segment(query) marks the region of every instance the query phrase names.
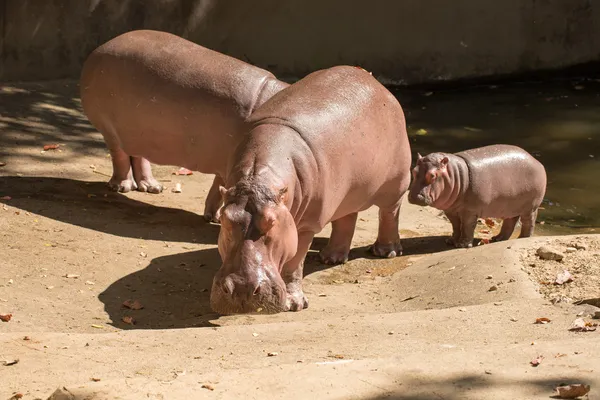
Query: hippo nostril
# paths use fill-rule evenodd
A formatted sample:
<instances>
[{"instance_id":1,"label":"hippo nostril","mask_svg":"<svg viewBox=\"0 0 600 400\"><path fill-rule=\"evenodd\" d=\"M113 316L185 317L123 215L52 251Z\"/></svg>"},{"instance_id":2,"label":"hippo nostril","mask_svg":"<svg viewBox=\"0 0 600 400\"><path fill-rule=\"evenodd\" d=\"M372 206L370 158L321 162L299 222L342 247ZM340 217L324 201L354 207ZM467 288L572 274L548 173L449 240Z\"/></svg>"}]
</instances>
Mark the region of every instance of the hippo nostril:
<instances>
[{"instance_id":1,"label":"hippo nostril","mask_svg":"<svg viewBox=\"0 0 600 400\"><path fill-rule=\"evenodd\" d=\"M226 294L233 294L234 290L234 284L231 278L230 277L226 277L223 283L222 288L223 292Z\"/></svg>"}]
</instances>

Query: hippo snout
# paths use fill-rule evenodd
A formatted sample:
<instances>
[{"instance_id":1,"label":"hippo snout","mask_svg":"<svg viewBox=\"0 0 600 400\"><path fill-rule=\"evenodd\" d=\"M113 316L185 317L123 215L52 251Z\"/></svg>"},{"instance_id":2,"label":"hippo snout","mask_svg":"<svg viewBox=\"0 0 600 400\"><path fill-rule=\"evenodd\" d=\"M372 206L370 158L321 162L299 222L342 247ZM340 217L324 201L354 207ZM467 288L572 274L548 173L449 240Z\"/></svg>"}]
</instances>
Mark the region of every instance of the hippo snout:
<instances>
[{"instance_id":1,"label":"hippo snout","mask_svg":"<svg viewBox=\"0 0 600 400\"><path fill-rule=\"evenodd\" d=\"M275 313L284 311L286 296L286 290L282 279L278 276L267 276L267 274L256 274L262 278L259 279L254 276L243 276L235 273L231 273L225 276L215 276L211 291L210 301L211 307L215 312L226 315L229 314L252 313L260 312L265 313Z\"/></svg>"},{"instance_id":2,"label":"hippo snout","mask_svg":"<svg viewBox=\"0 0 600 400\"><path fill-rule=\"evenodd\" d=\"M429 204L428 200L427 199L421 192L417 191L412 191L412 189L409 193L408 198L409 203L416 205L423 206L428 206Z\"/></svg>"}]
</instances>

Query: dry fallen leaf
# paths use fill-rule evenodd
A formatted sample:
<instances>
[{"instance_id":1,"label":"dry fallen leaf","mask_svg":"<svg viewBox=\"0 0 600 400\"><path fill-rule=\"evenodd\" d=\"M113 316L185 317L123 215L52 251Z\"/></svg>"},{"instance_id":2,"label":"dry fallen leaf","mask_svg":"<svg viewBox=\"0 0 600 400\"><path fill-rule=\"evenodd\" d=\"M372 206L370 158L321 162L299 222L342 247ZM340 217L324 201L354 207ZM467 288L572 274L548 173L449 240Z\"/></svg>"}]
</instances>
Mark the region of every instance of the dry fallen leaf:
<instances>
[{"instance_id":1,"label":"dry fallen leaf","mask_svg":"<svg viewBox=\"0 0 600 400\"><path fill-rule=\"evenodd\" d=\"M597 324L595 323L587 322L582 318L577 318L572 324L570 330L569 328L570 331L583 332L595 331L596 329Z\"/></svg>"},{"instance_id":2,"label":"dry fallen leaf","mask_svg":"<svg viewBox=\"0 0 600 400\"><path fill-rule=\"evenodd\" d=\"M8 313L10 314L0 314L0 320L3 322L9 322L11 320L12 316L12 314Z\"/></svg>"},{"instance_id":3,"label":"dry fallen leaf","mask_svg":"<svg viewBox=\"0 0 600 400\"><path fill-rule=\"evenodd\" d=\"M541 317L543 318L537 318L535 322L535 324L546 324L550 322L551 322L551 320L545 317Z\"/></svg>"},{"instance_id":4,"label":"dry fallen leaf","mask_svg":"<svg viewBox=\"0 0 600 400\"><path fill-rule=\"evenodd\" d=\"M192 171L186 168L182 167L179 170L172 173L174 175L192 175L193 173Z\"/></svg>"},{"instance_id":5,"label":"dry fallen leaf","mask_svg":"<svg viewBox=\"0 0 600 400\"><path fill-rule=\"evenodd\" d=\"M555 388L558 394L558 398L569 399L574 399L586 395L591 389L590 385L578 384L570 384L572 385L560 386Z\"/></svg>"},{"instance_id":6,"label":"dry fallen leaf","mask_svg":"<svg viewBox=\"0 0 600 400\"><path fill-rule=\"evenodd\" d=\"M563 270L563 271L558 273L555 282L555 284L561 285L565 283L571 282L573 279L572 275L567 270Z\"/></svg>"},{"instance_id":7,"label":"dry fallen leaf","mask_svg":"<svg viewBox=\"0 0 600 400\"><path fill-rule=\"evenodd\" d=\"M543 355L539 355L537 358L531 361L530 360L530 364L534 367L537 367L542 361L544 358L544 356Z\"/></svg>"},{"instance_id":8,"label":"dry fallen leaf","mask_svg":"<svg viewBox=\"0 0 600 400\"><path fill-rule=\"evenodd\" d=\"M13 396L8 399L9 400L16 400L21 399L23 398L23 394L21 393L15 393Z\"/></svg>"},{"instance_id":9,"label":"dry fallen leaf","mask_svg":"<svg viewBox=\"0 0 600 400\"><path fill-rule=\"evenodd\" d=\"M269 357L273 357L278 355L278 352L270 352L267 354Z\"/></svg>"},{"instance_id":10,"label":"dry fallen leaf","mask_svg":"<svg viewBox=\"0 0 600 400\"><path fill-rule=\"evenodd\" d=\"M203 384L201 387L205 389L207 389L211 391L214 391L214 387L212 385L208 384Z\"/></svg>"},{"instance_id":11,"label":"dry fallen leaf","mask_svg":"<svg viewBox=\"0 0 600 400\"><path fill-rule=\"evenodd\" d=\"M135 321L133 317L129 316L123 316L122 319L123 322L127 324L134 325L135 325Z\"/></svg>"},{"instance_id":12,"label":"dry fallen leaf","mask_svg":"<svg viewBox=\"0 0 600 400\"><path fill-rule=\"evenodd\" d=\"M102 379L93 377L92 376L91 381L96 382L102 381L100 380Z\"/></svg>"},{"instance_id":13,"label":"dry fallen leaf","mask_svg":"<svg viewBox=\"0 0 600 400\"><path fill-rule=\"evenodd\" d=\"M80 275L78 274L66 274L65 277L68 278L72 278L74 279L79 278Z\"/></svg>"},{"instance_id":14,"label":"dry fallen leaf","mask_svg":"<svg viewBox=\"0 0 600 400\"><path fill-rule=\"evenodd\" d=\"M19 359L13 359L11 360L4 360L2 361L2 365L7 366L11 366L17 364L19 361Z\"/></svg>"},{"instance_id":15,"label":"dry fallen leaf","mask_svg":"<svg viewBox=\"0 0 600 400\"><path fill-rule=\"evenodd\" d=\"M50 145L45 145L43 148L44 151L53 150L57 149L61 146L58 144L48 144Z\"/></svg>"},{"instance_id":16,"label":"dry fallen leaf","mask_svg":"<svg viewBox=\"0 0 600 400\"><path fill-rule=\"evenodd\" d=\"M493 227L495 226L495 222L494 220L490 218L486 218L485 220L485 224L489 227Z\"/></svg>"},{"instance_id":17,"label":"dry fallen leaf","mask_svg":"<svg viewBox=\"0 0 600 400\"><path fill-rule=\"evenodd\" d=\"M144 306L137 300L126 300L122 305L127 308L134 310L139 310L144 308Z\"/></svg>"}]
</instances>

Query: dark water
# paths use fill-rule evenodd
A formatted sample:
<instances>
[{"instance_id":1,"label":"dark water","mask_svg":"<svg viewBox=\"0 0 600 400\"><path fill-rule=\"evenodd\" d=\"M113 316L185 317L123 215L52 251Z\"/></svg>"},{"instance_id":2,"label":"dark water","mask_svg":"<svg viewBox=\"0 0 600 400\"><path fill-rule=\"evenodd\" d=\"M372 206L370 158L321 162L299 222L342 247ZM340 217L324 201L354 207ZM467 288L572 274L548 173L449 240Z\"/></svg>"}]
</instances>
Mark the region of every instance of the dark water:
<instances>
[{"instance_id":1,"label":"dark water","mask_svg":"<svg viewBox=\"0 0 600 400\"><path fill-rule=\"evenodd\" d=\"M419 151L422 155L436 151L455 152L471 148L500 143L517 145L530 152L545 166L548 177L547 194L538 217L544 223L537 226L538 233L549 234L582 233L600 232L600 80L589 79L577 81L563 81L539 83L528 83L473 87L466 89L431 92L411 90L392 90L404 107L414 158Z\"/></svg>"}]
</instances>

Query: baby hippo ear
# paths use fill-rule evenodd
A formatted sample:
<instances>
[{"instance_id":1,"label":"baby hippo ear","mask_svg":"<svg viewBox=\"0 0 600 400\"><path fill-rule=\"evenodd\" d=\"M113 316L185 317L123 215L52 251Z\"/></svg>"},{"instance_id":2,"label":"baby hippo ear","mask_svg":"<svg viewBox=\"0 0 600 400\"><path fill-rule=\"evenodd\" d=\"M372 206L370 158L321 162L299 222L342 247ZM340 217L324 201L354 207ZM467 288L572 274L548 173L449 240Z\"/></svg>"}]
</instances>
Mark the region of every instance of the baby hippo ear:
<instances>
[{"instance_id":1,"label":"baby hippo ear","mask_svg":"<svg viewBox=\"0 0 600 400\"><path fill-rule=\"evenodd\" d=\"M447 166L449 161L448 157L444 157L440 162L440 169L445 169Z\"/></svg>"},{"instance_id":2,"label":"baby hippo ear","mask_svg":"<svg viewBox=\"0 0 600 400\"><path fill-rule=\"evenodd\" d=\"M419 154L421 153L417 153L417 165L421 163L423 157Z\"/></svg>"},{"instance_id":3,"label":"baby hippo ear","mask_svg":"<svg viewBox=\"0 0 600 400\"><path fill-rule=\"evenodd\" d=\"M284 188L279 190L278 195L278 203L280 203L284 202L287 193L289 188L285 187Z\"/></svg>"},{"instance_id":4,"label":"baby hippo ear","mask_svg":"<svg viewBox=\"0 0 600 400\"><path fill-rule=\"evenodd\" d=\"M266 207L262 212L259 217L258 221L258 227L261 233L265 234L275 225L276 219L276 213L272 207Z\"/></svg>"}]
</instances>

